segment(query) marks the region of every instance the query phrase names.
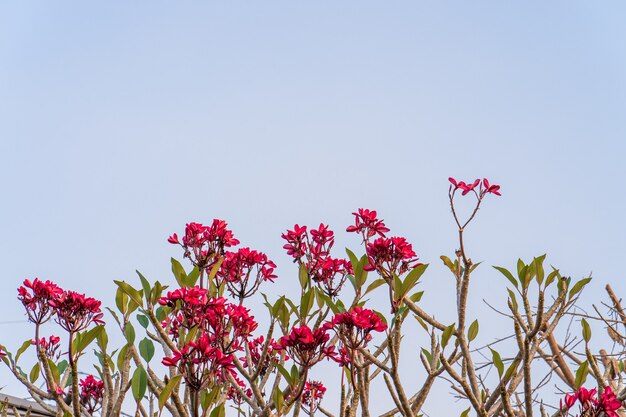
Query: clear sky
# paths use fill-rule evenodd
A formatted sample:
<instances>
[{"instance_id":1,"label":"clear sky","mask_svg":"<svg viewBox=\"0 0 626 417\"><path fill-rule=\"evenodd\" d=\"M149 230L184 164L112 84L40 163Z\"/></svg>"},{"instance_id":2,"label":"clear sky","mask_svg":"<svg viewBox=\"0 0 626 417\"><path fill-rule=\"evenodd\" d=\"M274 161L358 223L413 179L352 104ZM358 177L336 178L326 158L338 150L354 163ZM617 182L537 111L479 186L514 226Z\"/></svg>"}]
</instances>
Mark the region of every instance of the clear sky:
<instances>
[{"instance_id":1,"label":"clear sky","mask_svg":"<svg viewBox=\"0 0 626 417\"><path fill-rule=\"evenodd\" d=\"M514 266L516 259L548 253L548 262L575 278L594 272L588 298L599 301L605 283L611 282L618 294L626 293L623 177L626 129L626 3L618 1L486 2L366 1L318 2L77 2L13 1L0 4L0 180L2 185L0 259L0 342L14 350L31 335L14 290L24 278L40 277L100 298L112 306L113 279L133 280L136 268L152 279L170 280L169 257L181 255L165 240L171 232L181 232L188 221L210 222L214 217L226 219L243 244L266 252L277 261L280 287L264 288L272 296L297 285L296 271L282 250L281 232L297 223L315 225L323 220L338 232L338 246L356 247L358 240L342 232L352 220L350 213L359 207L376 208L395 234L407 236L424 262L433 262L423 281L424 305L451 322L454 296L438 255L454 253L455 234L447 203L448 175L467 180L485 176L502 185L502 198L489 200L468 234L469 255L486 263L477 271L471 295L474 314L488 313L481 299L501 301L505 296L504 281L488 265ZM462 407L449 401L426 410L431 416ZM2 368L0 380L7 393L22 393ZM436 393L448 399L448 384L441 380ZM494 338L486 331L479 337L486 343Z\"/></svg>"}]
</instances>

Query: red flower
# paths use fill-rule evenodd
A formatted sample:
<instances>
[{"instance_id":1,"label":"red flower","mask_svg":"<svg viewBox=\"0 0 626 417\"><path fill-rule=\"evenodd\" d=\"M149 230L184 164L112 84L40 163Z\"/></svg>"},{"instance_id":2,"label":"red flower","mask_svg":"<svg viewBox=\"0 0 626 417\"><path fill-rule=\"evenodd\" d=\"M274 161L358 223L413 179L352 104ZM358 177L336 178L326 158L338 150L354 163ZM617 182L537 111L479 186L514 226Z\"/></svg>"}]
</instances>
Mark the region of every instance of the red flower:
<instances>
[{"instance_id":1,"label":"red flower","mask_svg":"<svg viewBox=\"0 0 626 417\"><path fill-rule=\"evenodd\" d=\"M306 325L299 327L294 327L288 335L282 337L273 347L277 350L286 350L298 365L309 368L319 362L325 357L335 357L334 346L327 346L330 338L325 328L319 328L313 331Z\"/></svg>"},{"instance_id":2,"label":"red flower","mask_svg":"<svg viewBox=\"0 0 626 417\"><path fill-rule=\"evenodd\" d=\"M180 244L178 237L176 233L175 233L168 238L168 242L172 244Z\"/></svg>"},{"instance_id":3,"label":"red flower","mask_svg":"<svg viewBox=\"0 0 626 417\"><path fill-rule=\"evenodd\" d=\"M80 394L80 402L87 410L90 415L100 408L105 388L103 382L95 379L91 374L84 379L80 380L80 385L81 389Z\"/></svg>"},{"instance_id":4,"label":"red flower","mask_svg":"<svg viewBox=\"0 0 626 417\"><path fill-rule=\"evenodd\" d=\"M499 193L500 186L495 184L491 185L490 185L489 181L485 178L483 180L483 193L491 193L497 195L497 196L501 196L500 191Z\"/></svg>"},{"instance_id":5,"label":"red flower","mask_svg":"<svg viewBox=\"0 0 626 417\"><path fill-rule=\"evenodd\" d=\"M303 257L307 249L307 227L296 224L294 226L294 230L286 230L288 231L280 236L288 242L282 247L287 250L287 254L291 256L296 260L297 260Z\"/></svg>"},{"instance_id":6,"label":"red flower","mask_svg":"<svg viewBox=\"0 0 626 417\"><path fill-rule=\"evenodd\" d=\"M616 411L622 406L622 402L618 399L613 392L611 387L607 387L604 391L599 400L597 406L605 413L607 417L620 417Z\"/></svg>"},{"instance_id":7,"label":"red flower","mask_svg":"<svg viewBox=\"0 0 626 417\"><path fill-rule=\"evenodd\" d=\"M400 275L418 265L416 254L413 250L411 245L402 237L397 237L385 238L381 237L366 245L366 250L370 263L364 268L370 271L377 270L384 276L390 278L393 274Z\"/></svg>"},{"instance_id":8,"label":"red flower","mask_svg":"<svg viewBox=\"0 0 626 417\"><path fill-rule=\"evenodd\" d=\"M186 225L185 232L181 244L176 233L172 234L168 239L169 243L182 245L184 252L184 256L192 261L192 263L202 269L206 269L211 267L213 258L223 254L224 248L238 245L239 241L235 239L231 230L227 229L227 224L224 220L214 219L211 226L206 226L199 223L191 222Z\"/></svg>"},{"instance_id":9,"label":"red flower","mask_svg":"<svg viewBox=\"0 0 626 417\"><path fill-rule=\"evenodd\" d=\"M218 280L217 285L225 282L230 293L242 300L252 295L256 292L263 281L273 281L277 276L273 273L276 266L274 262L268 259L264 253L253 250L249 248L242 248L235 252L227 252L216 276Z\"/></svg>"},{"instance_id":10,"label":"red flower","mask_svg":"<svg viewBox=\"0 0 626 417\"><path fill-rule=\"evenodd\" d=\"M382 237L390 230L385 226L384 221L377 219L377 211L360 208L359 207L358 212L352 213L355 217L355 224L346 229L347 232L354 232L363 234L365 240L366 240L377 234Z\"/></svg>"},{"instance_id":11,"label":"red flower","mask_svg":"<svg viewBox=\"0 0 626 417\"><path fill-rule=\"evenodd\" d=\"M342 341L345 347L351 351L366 346L371 339L371 331L381 332L385 331L387 327L378 314L371 310L360 307L354 307L346 312L336 314L331 321L326 323L324 327L330 329L334 329Z\"/></svg>"},{"instance_id":12,"label":"red flower","mask_svg":"<svg viewBox=\"0 0 626 417\"><path fill-rule=\"evenodd\" d=\"M79 332L89 327L92 323L99 324L104 324L103 318L103 314L100 309L101 302L95 299L73 291L65 291L49 303L55 310L57 317L57 322L63 328L71 333Z\"/></svg>"},{"instance_id":13,"label":"red flower","mask_svg":"<svg viewBox=\"0 0 626 417\"><path fill-rule=\"evenodd\" d=\"M47 341L45 337L44 338L40 338L39 343L39 347L43 350L46 357L52 359L58 359L61 353L57 351L60 347L60 338L57 336L51 335ZM32 345L37 345L37 340L32 340Z\"/></svg>"},{"instance_id":14,"label":"red flower","mask_svg":"<svg viewBox=\"0 0 626 417\"><path fill-rule=\"evenodd\" d=\"M63 293L63 290L49 280L44 282L36 278L32 282L29 280L25 280L22 286L18 288L18 298L22 303L26 309L30 321L34 323L39 324L46 322L50 318L53 313L50 302Z\"/></svg>"},{"instance_id":15,"label":"red flower","mask_svg":"<svg viewBox=\"0 0 626 417\"><path fill-rule=\"evenodd\" d=\"M319 381L307 381L303 390L302 395L301 407L304 412L310 415L317 410L324 396L326 389L323 384Z\"/></svg>"}]
</instances>

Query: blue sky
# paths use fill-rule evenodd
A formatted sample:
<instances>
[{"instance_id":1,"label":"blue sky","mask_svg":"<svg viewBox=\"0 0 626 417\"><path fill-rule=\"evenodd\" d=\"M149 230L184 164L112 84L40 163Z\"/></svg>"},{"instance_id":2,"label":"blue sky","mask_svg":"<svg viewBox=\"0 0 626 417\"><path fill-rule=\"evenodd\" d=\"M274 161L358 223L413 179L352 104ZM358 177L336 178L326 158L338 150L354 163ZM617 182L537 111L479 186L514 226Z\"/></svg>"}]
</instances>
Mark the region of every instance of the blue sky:
<instances>
[{"instance_id":1,"label":"blue sky","mask_svg":"<svg viewBox=\"0 0 626 417\"><path fill-rule=\"evenodd\" d=\"M169 257L181 255L164 240L188 221L210 222L214 217L226 219L242 243L266 252L279 264L279 281L287 290L297 284L296 271L282 250L281 232L297 223L315 225L323 220L338 232L338 245L355 247L359 241L340 232L353 220L350 213L360 206L377 209L393 232L408 237L422 260L434 264L424 278L425 304L443 318L453 313L451 282L437 258L455 250L453 222L447 204L448 175L467 180L485 176L502 185L503 198L489 200L468 233L470 256L489 265L513 266L517 259L548 253L548 261L576 278L594 272L588 298L599 301L604 284L610 281L618 294L624 294L624 194L620 186L624 173L626 90L626 6L621 2L350 2L136 2L78 3L60 2L5 2L0 7L0 173L4 198L0 208L2 271L0 341L14 349L30 336L22 312L14 290L24 278L40 277L97 297L112 305L113 279L133 280L136 268L152 279L170 280ZM505 283L488 267L478 270L471 296L477 314L487 313L481 299L502 300ZM441 382L438 395L447 396L447 383ZM18 386L9 384L4 392L20 392ZM455 411L461 404L445 404ZM494 335L480 334L485 342Z\"/></svg>"}]
</instances>

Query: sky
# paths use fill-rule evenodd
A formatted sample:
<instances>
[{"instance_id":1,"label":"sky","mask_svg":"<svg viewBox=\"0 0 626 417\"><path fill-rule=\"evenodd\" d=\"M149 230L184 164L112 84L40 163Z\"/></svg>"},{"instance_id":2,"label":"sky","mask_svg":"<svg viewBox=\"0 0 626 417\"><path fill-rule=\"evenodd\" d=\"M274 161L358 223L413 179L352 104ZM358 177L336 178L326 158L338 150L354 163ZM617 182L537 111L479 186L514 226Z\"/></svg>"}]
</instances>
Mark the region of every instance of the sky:
<instances>
[{"instance_id":1,"label":"sky","mask_svg":"<svg viewBox=\"0 0 626 417\"><path fill-rule=\"evenodd\" d=\"M514 266L516 261L547 253L547 262L576 278L594 274L586 295L589 303L602 301L604 285L610 282L618 295L626 292L623 264L626 202L621 186L626 148L626 4L616 1L495 2L357 1L329 2L70 2L11 2L0 3L0 178L3 197L0 206L0 263L0 343L14 350L33 335L15 293L23 279L38 277L102 299L105 305L113 306L114 279L135 280L136 268L152 280L172 283L169 257L182 255L165 241L172 232L182 233L185 223L225 219L243 245L265 251L278 265L278 285L262 289L272 298L297 287L297 271L283 250L280 234L297 223L315 226L324 221L337 232L337 257L345 246L358 249L358 239L343 232L359 206L378 210L394 234L407 237L423 262L432 263L422 282L424 307L453 322L454 298L452 283L438 257L456 250L454 226L447 200L448 176L469 180L486 177L502 186L502 198L489 198L466 234L471 258L485 262L476 272L470 295L471 313L489 322L493 314L481 300L504 304L506 283L489 265ZM464 404L448 401L426 407L429 415L461 411ZM2 368L0 378L4 393L24 394ZM438 381L434 399L450 398L448 382ZM488 343L496 336L484 330L478 339Z\"/></svg>"}]
</instances>

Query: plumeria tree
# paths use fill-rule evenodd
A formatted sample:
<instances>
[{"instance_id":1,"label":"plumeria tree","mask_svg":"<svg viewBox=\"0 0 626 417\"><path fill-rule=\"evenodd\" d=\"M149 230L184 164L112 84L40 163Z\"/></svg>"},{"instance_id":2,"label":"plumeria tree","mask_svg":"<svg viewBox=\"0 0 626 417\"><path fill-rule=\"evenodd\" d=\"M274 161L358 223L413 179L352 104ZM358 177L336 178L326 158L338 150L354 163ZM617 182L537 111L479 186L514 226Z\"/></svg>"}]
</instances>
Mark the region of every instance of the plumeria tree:
<instances>
[{"instance_id":1,"label":"plumeria tree","mask_svg":"<svg viewBox=\"0 0 626 417\"><path fill-rule=\"evenodd\" d=\"M1 346L2 360L38 404L57 416L99 415L117 417L132 406L137 416L220 417L229 414L265 417L306 414L334 417L370 416L370 395L376 386L377 402L389 404L384 416L420 416L437 380L451 385L451 394L468 405L462 416L609 416L622 416L626 390L622 387L624 339L619 327L626 327L626 316L617 297L608 286L609 309L589 316L576 308L581 294L591 277L573 281L554 268L544 269L545 254L526 262L518 260L514 271L496 266L504 278L501 293L508 309L497 313L511 324L491 344L475 345L480 325L467 303L473 277L479 264L472 261L464 237L484 202L500 195L500 187L485 179L466 182L450 178L449 197L452 216L458 230L458 247L440 259L456 284L455 323L440 322L438 311L425 311L421 302L424 292L417 287L427 269L405 237L394 236L375 210L358 209L346 232L358 235L362 249L337 256L334 232L324 223L315 228L297 224L282 234L300 289L299 297L266 296L277 278L274 262L264 253L240 245L225 221L214 219L210 225L189 222L180 237L175 233L168 238L188 265L172 258L172 283L151 282L140 273L132 282L116 281L115 309L109 307L106 326L100 301L39 279L25 280L17 294L34 329L33 339L25 341L14 353ZM312 380L313 370L323 363L332 364L341 386L339 405L324 407L325 381ZM424 380L407 382L401 369L407 349L420 355L411 360L424 368ZM612 348L592 352L590 322L605 325ZM554 377L561 400L554 403L543 400L551 393L546 381ZM421 332L423 344L407 346L406 329ZM120 332L126 343L113 349L107 338L111 332ZM250 311L250 299L261 297L266 310ZM55 322L60 334L43 334L44 323ZM465 216L457 205L459 199L473 199ZM20 359L30 349L34 359L27 368ZM382 311L376 311L371 296L384 301ZM95 358L82 360L89 350L95 351ZM569 330L580 325L579 337Z\"/></svg>"}]
</instances>

